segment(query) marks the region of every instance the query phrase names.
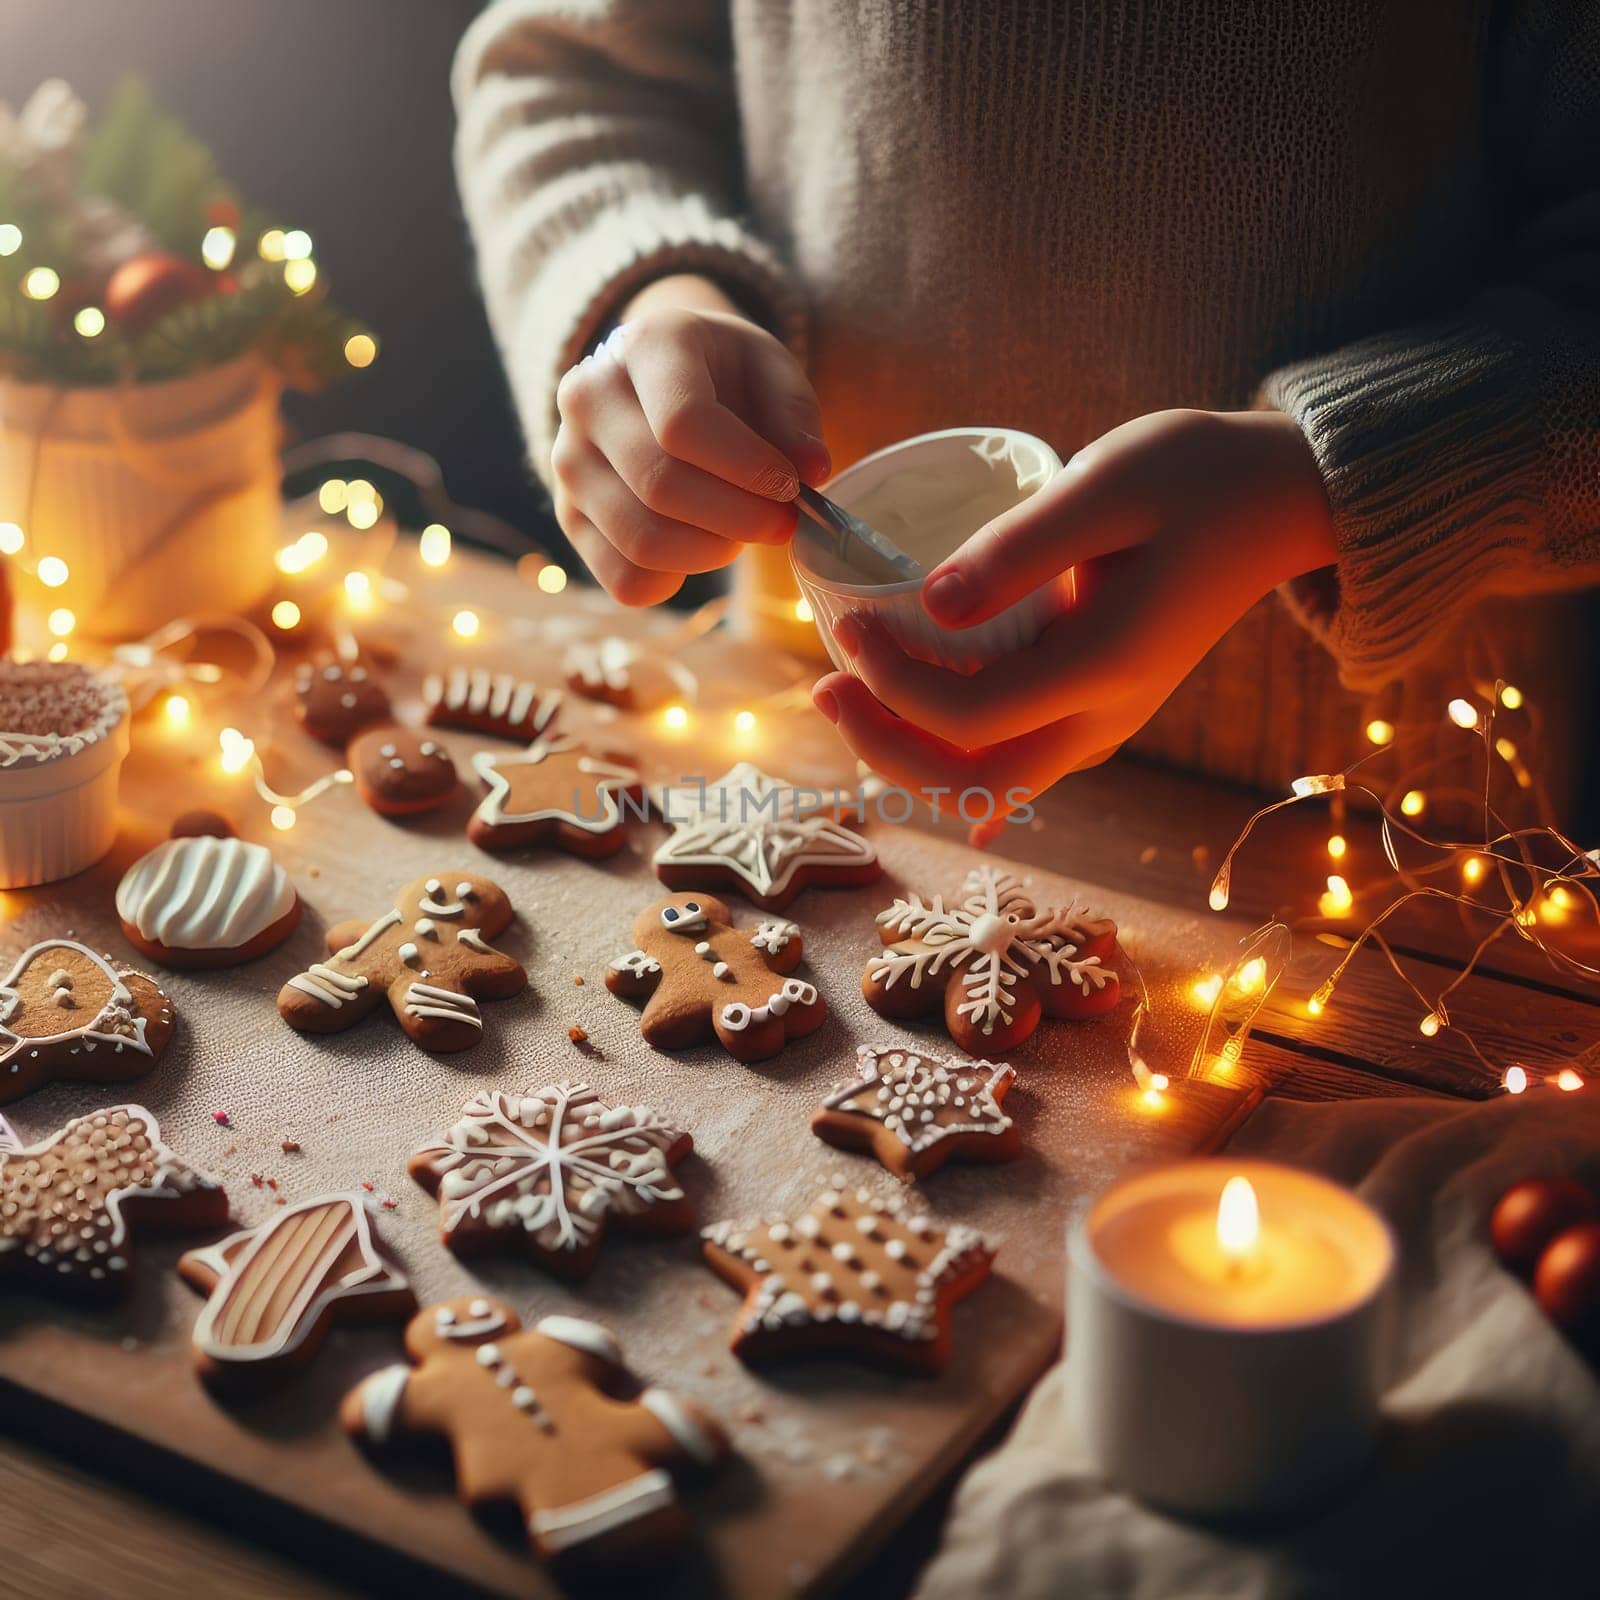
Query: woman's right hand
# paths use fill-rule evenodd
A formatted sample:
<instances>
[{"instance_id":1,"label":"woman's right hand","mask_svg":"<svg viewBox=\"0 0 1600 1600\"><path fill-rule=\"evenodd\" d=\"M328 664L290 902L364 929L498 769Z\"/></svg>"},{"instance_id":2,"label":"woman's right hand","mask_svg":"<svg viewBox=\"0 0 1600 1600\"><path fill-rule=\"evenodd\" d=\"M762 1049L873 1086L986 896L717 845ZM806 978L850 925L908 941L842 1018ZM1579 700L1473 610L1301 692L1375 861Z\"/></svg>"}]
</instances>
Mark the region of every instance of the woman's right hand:
<instances>
[{"instance_id":1,"label":"woman's right hand","mask_svg":"<svg viewBox=\"0 0 1600 1600\"><path fill-rule=\"evenodd\" d=\"M820 484L830 472L815 393L799 364L781 342L739 314L716 287L698 278L653 284L630 304L618 326L597 350L566 373L556 394L561 423L551 452L556 515L565 534L607 592L626 605L649 605L671 598L687 575L726 567L746 543L782 544L795 526L794 498L801 482Z\"/></svg>"}]
</instances>

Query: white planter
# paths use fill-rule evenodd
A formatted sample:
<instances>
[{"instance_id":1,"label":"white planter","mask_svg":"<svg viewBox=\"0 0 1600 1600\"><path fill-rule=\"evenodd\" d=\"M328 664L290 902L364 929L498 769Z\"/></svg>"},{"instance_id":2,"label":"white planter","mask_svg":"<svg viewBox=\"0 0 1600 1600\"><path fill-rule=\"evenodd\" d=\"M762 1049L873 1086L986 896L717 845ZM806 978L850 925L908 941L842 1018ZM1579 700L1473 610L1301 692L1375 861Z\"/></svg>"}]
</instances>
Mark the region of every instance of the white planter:
<instances>
[{"instance_id":1,"label":"white planter","mask_svg":"<svg viewBox=\"0 0 1600 1600\"><path fill-rule=\"evenodd\" d=\"M123 388L60 389L44 385L0 382L0 519L23 526L30 562L54 555L67 563L70 576L65 586L22 595L25 604L69 607L81 634L107 640L139 638L180 614L234 613L250 609L270 587L281 529L278 379L257 357L248 356L188 378Z\"/></svg>"}]
</instances>

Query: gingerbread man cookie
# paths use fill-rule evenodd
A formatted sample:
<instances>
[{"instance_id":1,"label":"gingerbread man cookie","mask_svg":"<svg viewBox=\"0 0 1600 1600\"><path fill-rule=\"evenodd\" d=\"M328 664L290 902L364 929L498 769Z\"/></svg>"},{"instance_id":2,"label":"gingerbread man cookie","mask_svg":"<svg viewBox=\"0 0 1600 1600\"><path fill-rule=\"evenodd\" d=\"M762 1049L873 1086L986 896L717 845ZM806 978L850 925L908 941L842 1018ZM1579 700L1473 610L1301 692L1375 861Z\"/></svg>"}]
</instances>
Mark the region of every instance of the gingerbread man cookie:
<instances>
[{"instance_id":1,"label":"gingerbread man cookie","mask_svg":"<svg viewBox=\"0 0 1600 1600\"><path fill-rule=\"evenodd\" d=\"M891 1172L907 1182L927 1176L950 1159L991 1162L1013 1159L1021 1147L1016 1127L1000 1106L1016 1075L1011 1066L956 1057L941 1060L912 1048L865 1045L858 1047L858 1077L833 1091L812 1118L812 1130L819 1138L841 1148L870 1152Z\"/></svg>"},{"instance_id":2,"label":"gingerbread man cookie","mask_svg":"<svg viewBox=\"0 0 1600 1600\"><path fill-rule=\"evenodd\" d=\"M483 1022L477 1001L510 998L527 986L524 967L487 943L510 924L513 914L508 898L495 882L470 873L451 872L414 880L399 891L394 908L369 925L353 920L330 929L326 937L329 957L291 978L278 995L278 1011L293 1028L306 1033L332 1033L355 1025L386 997L403 1029L423 1048L442 1053L467 1049L481 1038Z\"/></svg>"},{"instance_id":3,"label":"gingerbread man cookie","mask_svg":"<svg viewBox=\"0 0 1600 1600\"><path fill-rule=\"evenodd\" d=\"M652 797L674 832L657 848L653 861L660 881L674 888L708 887L736 892L764 910L782 910L808 886L851 887L874 881L882 872L873 845L826 811L822 794L770 776L750 762L740 762L712 784L659 788Z\"/></svg>"},{"instance_id":4,"label":"gingerbread man cookie","mask_svg":"<svg viewBox=\"0 0 1600 1600\"><path fill-rule=\"evenodd\" d=\"M139 972L121 973L83 944L69 940L45 940L22 952L0 986L0 1103L15 1099L58 1077L97 1082L134 1080L153 1069L175 1028L171 1002L154 980Z\"/></svg>"},{"instance_id":5,"label":"gingerbread man cookie","mask_svg":"<svg viewBox=\"0 0 1600 1600\"><path fill-rule=\"evenodd\" d=\"M155 1118L141 1105L118 1105L77 1117L38 1144L24 1147L4 1119L0 1117L0 1274L21 1272L62 1288L103 1292L124 1289L129 1279L134 1228L203 1229L221 1225L227 1218L227 1198L220 1184L182 1160L162 1139Z\"/></svg>"},{"instance_id":6,"label":"gingerbread man cookie","mask_svg":"<svg viewBox=\"0 0 1600 1600\"><path fill-rule=\"evenodd\" d=\"M452 1442L459 1494L469 1506L508 1501L518 1505L533 1551L543 1559L600 1564L671 1552L688 1528L670 1473L714 1464L729 1448L720 1426L694 1402L652 1385L630 1400L615 1393L629 1378L613 1334L595 1322L553 1315L524 1330L510 1306L485 1298L461 1298L421 1310L407 1326L405 1341L410 1363L378 1371L345 1398L340 1417L346 1431L379 1447L407 1434L442 1434Z\"/></svg>"},{"instance_id":7,"label":"gingerbread man cookie","mask_svg":"<svg viewBox=\"0 0 1600 1600\"><path fill-rule=\"evenodd\" d=\"M683 894L657 902L640 913L633 926L636 948L613 960L605 973L608 990L627 999L645 1001L640 1027L645 1040L658 1049L680 1049L716 1038L738 1061L755 1062L777 1054L788 1040L814 1031L825 1019L826 1007L813 984L791 976L802 957L802 939L795 924L775 919L761 922L753 933L733 927L727 906L708 894Z\"/></svg>"},{"instance_id":8,"label":"gingerbread man cookie","mask_svg":"<svg viewBox=\"0 0 1600 1600\"><path fill-rule=\"evenodd\" d=\"M287 875L265 846L234 837L201 834L171 837L133 864L119 883L115 904L125 938L146 956L172 967L201 969L225 967L249 961L282 943L300 922L301 902Z\"/></svg>"},{"instance_id":9,"label":"gingerbread man cookie","mask_svg":"<svg viewBox=\"0 0 1600 1600\"><path fill-rule=\"evenodd\" d=\"M1031 1036L1042 1015L1069 1020L1103 1015L1119 1002L1119 980L1106 962L1115 949L1116 925L1111 919L1092 916L1082 905L1038 911L1019 880L986 864L967 874L958 904L947 908L940 896L925 904L920 896L898 899L876 918L885 950L868 964L862 982L863 996L883 1016L899 1019L922 1017L942 1008L949 1036L965 1051L1006 1051Z\"/></svg>"},{"instance_id":10,"label":"gingerbread man cookie","mask_svg":"<svg viewBox=\"0 0 1600 1600\"><path fill-rule=\"evenodd\" d=\"M297 667L294 680L296 718L308 734L321 742L343 750L361 729L392 720L390 697L374 676L372 664L358 652L347 654L323 653Z\"/></svg>"},{"instance_id":11,"label":"gingerbread man cookie","mask_svg":"<svg viewBox=\"0 0 1600 1600\"><path fill-rule=\"evenodd\" d=\"M624 822L617 796L637 790L640 775L631 768L599 759L569 735L540 736L527 750L512 754L482 752L474 757L474 768L490 788L467 825L468 839L485 850L500 851L531 845L555 844L570 853L594 859L615 854L625 843Z\"/></svg>"},{"instance_id":12,"label":"gingerbread man cookie","mask_svg":"<svg viewBox=\"0 0 1600 1600\"><path fill-rule=\"evenodd\" d=\"M452 799L459 785L456 770L448 751L438 741L394 725L382 725L357 734L346 750L346 765L353 774L358 792L369 807L383 816L408 816L436 809Z\"/></svg>"},{"instance_id":13,"label":"gingerbread man cookie","mask_svg":"<svg viewBox=\"0 0 1600 1600\"><path fill-rule=\"evenodd\" d=\"M481 1090L466 1103L460 1120L441 1139L417 1151L407 1162L407 1172L440 1200L440 1237L447 1248L463 1255L505 1247L520 1248L551 1270L573 1278L588 1274L596 1262L608 1222L636 1232L666 1233L684 1231L692 1224L689 1204L671 1169L692 1150L692 1138L644 1107L609 1106L589 1085L564 1081L527 1095Z\"/></svg>"},{"instance_id":14,"label":"gingerbread man cookie","mask_svg":"<svg viewBox=\"0 0 1600 1600\"><path fill-rule=\"evenodd\" d=\"M493 673L483 668L455 667L446 673L428 675L423 684L424 719L429 725L473 731L517 742L528 742L541 735L560 707L560 693L542 694L534 684L508 673Z\"/></svg>"},{"instance_id":15,"label":"gingerbread man cookie","mask_svg":"<svg viewBox=\"0 0 1600 1600\"><path fill-rule=\"evenodd\" d=\"M901 1196L879 1199L865 1189L849 1190L838 1173L815 1201L793 1221L775 1218L744 1224L723 1221L701 1231L708 1265L746 1295L730 1344L735 1355L752 1362L815 1353L855 1355L934 1374L947 1365L951 1344L951 1312L955 1303L989 1277L994 1251L978 1233L961 1225L942 1230Z\"/></svg>"},{"instance_id":16,"label":"gingerbread man cookie","mask_svg":"<svg viewBox=\"0 0 1600 1600\"><path fill-rule=\"evenodd\" d=\"M179 1275L208 1297L193 1332L196 1367L207 1381L238 1386L269 1380L311 1361L332 1322L369 1321L405 1316L415 1310L415 1300L404 1275L381 1255L364 1196L352 1192L302 1201L218 1243L186 1253L178 1262Z\"/></svg>"}]
</instances>

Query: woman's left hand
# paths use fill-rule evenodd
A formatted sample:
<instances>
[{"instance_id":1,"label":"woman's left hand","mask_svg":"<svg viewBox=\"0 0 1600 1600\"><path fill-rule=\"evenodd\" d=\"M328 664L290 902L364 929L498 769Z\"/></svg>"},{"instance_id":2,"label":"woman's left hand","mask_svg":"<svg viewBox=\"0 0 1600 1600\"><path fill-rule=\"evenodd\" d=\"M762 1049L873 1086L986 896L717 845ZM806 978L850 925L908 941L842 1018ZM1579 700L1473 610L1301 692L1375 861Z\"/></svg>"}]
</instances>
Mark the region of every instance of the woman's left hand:
<instances>
[{"instance_id":1,"label":"woman's left hand","mask_svg":"<svg viewBox=\"0 0 1600 1600\"><path fill-rule=\"evenodd\" d=\"M1077 602L1025 651L966 676L911 658L884 631L857 614L836 624L834 635L861 675L830 674L815 686L814 699L854 752L885 778L917 793L983 789L993 798L994 814L971 830L975 845L995 837L1007 814L1066 774L1101 762L1146 721L1215 642L1260 598L1285 580L1335 561L1331 519L1319 469L1296 422L1282 413L1167 411L1144 416L1118 427L1080 451L1048 486L979 531L926 578L921 596L928 612L945 627L961 629L987 620L1070 567L1077 569Z\"/></svg>"}]
</instances>

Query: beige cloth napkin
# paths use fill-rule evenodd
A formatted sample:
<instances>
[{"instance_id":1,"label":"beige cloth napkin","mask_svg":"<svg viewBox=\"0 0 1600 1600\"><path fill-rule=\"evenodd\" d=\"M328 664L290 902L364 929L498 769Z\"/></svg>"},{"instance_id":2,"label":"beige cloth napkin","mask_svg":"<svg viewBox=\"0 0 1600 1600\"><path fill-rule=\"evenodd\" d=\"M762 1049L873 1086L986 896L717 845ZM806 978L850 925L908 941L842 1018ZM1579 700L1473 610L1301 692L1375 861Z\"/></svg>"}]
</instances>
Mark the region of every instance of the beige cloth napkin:
<instances>
[{"instance_id":1,"label":"beige cloth napkin","mask_svg":"<svg viewBox=\"0 0 1600 1600\"><path fill-rule=\"evenodd\" d=\"M1569 1094L1550 1089L1478 1104L1399 1098L1320 1105L1268 1102L1229 1148L1312 1168L1353 1186L1390 1218L1402 1242L1399 1344L1382 1445L1370 1471L1338 1500L1290 1524L1250 1533L1206 1528L1162 1516L1099 1482L1064 1420L1062 1366L1043 1379L1006 1443L972 1472L958 1491L942 1549L922 1579L921 1599L1071 1596L1072 1600L1319 1596L1594 1596L1600 1593L1600 1381L1488 1249L1486 1215L1503 1189L1526 1175L1571 1173L1600 1184L1600 1086Z\"/></svg>"}]
</instances>

